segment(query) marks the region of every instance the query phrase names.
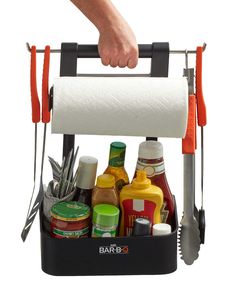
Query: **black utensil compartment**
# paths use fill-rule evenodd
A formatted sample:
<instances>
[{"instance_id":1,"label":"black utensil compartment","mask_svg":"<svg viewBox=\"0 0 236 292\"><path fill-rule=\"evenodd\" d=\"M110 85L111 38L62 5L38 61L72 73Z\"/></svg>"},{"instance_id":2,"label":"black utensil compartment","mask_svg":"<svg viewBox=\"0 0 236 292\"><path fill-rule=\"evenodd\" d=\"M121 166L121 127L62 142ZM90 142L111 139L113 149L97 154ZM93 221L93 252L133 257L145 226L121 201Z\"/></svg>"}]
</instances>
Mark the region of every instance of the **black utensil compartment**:
<instances>
[{"instance_id":1,"label":"black utensil compartment","mask_svg":"<svg viewBox=\"0 0 236 292\"><path fill-rule=\"evenodd\" d=\"M48 274L58 276L98 275L115 275L148 274L165 274L174 272L177 268L177 231L178 227L177 212L177 208L175 208L175 215L172 224L172 234L161 236L133 237L98 238L62 239L53 238L43 227L43 218L42 211L40 216L41 230L41 250L42 270Z\"/></svg>"}]
</instances>

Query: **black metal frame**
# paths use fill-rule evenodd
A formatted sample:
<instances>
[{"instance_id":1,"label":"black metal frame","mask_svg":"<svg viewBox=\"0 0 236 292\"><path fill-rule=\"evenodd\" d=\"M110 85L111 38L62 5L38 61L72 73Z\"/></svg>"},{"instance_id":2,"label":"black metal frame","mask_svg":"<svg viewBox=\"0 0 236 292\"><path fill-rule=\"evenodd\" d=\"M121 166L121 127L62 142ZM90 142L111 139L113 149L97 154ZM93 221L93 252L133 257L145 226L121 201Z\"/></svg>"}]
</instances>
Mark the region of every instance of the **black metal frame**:
<instances>
[{"instance_id":1,"label":"black metal frame","mask_svg":"<svg viewBox=\"0 0 236 292\"><path fill-rule=\"evenodd\" d=\"M170 51L169 47L169 43L165 42L163 43L153 43L152 46L151 73L151 77L168 77L169 65L169 51ZM159 139L156 137L146 137L146 141L151 140L157 141Z\"/></svg>"},{"instance_id":2,"label":"black metal frame","mask_svg":"<svg viewBox=\"0 0 236 292\"><path fill-rule=\"evenodd\" d=\"M60 72L60 76L76 76L77 70L77 56L78 44L76 43L62 43L61 48L61 53ZM74 148L75 135L64 135L63 140L63 157L68 155L68 154L72 148Z\"/></svg>"}]
</instances>

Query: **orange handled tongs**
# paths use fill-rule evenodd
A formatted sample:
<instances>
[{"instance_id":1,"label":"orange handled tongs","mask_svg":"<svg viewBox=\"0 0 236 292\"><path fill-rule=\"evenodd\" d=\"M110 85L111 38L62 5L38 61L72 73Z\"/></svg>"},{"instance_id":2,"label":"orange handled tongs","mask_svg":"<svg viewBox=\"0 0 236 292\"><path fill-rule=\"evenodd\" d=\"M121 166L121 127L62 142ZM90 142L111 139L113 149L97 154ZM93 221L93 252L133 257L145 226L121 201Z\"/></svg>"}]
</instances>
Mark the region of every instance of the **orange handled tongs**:
<instances>
[{"instance_id":1,"label":"orange handled tongs","mask_svg":"<svg viewBox=\"0 0 236 292\"><path fill-rule=\"evenodd\" d=\"M50 121L49 98L49 88L48 84L49 80L50 50L50 46L45 46L44 57L43 74L42 81L42 115L41 117L44 124L44 130L42 151L41 162L40 185L38 193L34 203L31 209L31 205L32 201L35 190L37 158L37 125L40 121L40 103L38 95L37 86L36 63L36 47L32 45L31 50L31 64L30 81L31 93L32 115L32 121L35 125L34 150L34 184L27 215L26 221L23 229L21 235L22 240L25 241L33 222L40 207L43 199L44 194L43 179L43 171L45 151L46 139L47 125Z\"/></svg>"},{"instance_id":2,"label":"orange handled tongs","mask_svg":"<svg viewBox=\"0 0 236 292\"><path fill-rule=\"evenodd\" d=\"M196 89L197 113L197 120L198 124L201 128L201 208L199 211L199 227L200 233L201 243L205 243L205 211L203 207L204 182L204 130L204 126L206 126L207 122L206 106L205 104L202 87L202 61L203 47L198 46L196 52L196 83L195 81Z\"/></svg>"},{"instance_id":3,"label":"orange handled tongs","mask_svg":"<svg viewBox=\"0 0 236 292\"><path fill-rule=\"evenodd\" d=\"M188 81L189 96L188 105L188 121L186 135L182 142L182 152L184 156L184 212L180 224L179 238L181 258L189 265L193 263L198 257L198 253L200 248L200 244L204 243L205 229L205 213L203 207L203 159L204 155L203 140L203 128L206 124L206 109L202 91L202 57L203 47L198 47L196 51L196 83L195 81L196 89L194 94L194 68L188 68L188 53L186 50L186 68L184 71L184 76L186 76ZM196 130L197 121L201 129L201 187L202 191L201 208L199 211L195 205L195 149L197 148L196 139L197 130Z\"/></svg>"},{"instance_id":4,"label":"orange handled tongs","mask_svg":"<svg viewBox=\"0 0 236 292\"><path fill-rule=\"evenodd\" d=\"M191 265L198 257L198 253L200 249L200 236L198 220L198 211L195 205L195 160L196 138L196 97L194 91L194 68L188 68L188 51L186 51L185 57L186 67L184 70L184 74L187 78L188 84L188 118L187 129L185 137L182 141L183 165L184 174L183 177L183 200L184 204L183 209L183 215L180 222L179 235L179 244L181 257L187 265Z\"/></svg>"}]
</instances>

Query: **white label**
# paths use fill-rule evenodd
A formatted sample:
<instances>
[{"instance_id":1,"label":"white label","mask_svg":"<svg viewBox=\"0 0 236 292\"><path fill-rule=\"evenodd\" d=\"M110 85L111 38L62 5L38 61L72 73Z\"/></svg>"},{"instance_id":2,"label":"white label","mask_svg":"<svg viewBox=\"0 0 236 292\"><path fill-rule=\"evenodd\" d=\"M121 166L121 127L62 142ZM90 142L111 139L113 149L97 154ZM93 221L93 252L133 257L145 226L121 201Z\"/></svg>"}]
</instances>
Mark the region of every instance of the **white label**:
<instances>
[{"instance_id":1,"label":"white label","mask_svg":"<svg viewBox=\"0 0 236 292\"><path fill-rule=\"evenodd\" d=\"M161 163L152 164L148 164L141 162L138 160L136 169L139 170L145 170L146 173L149 178L154 176L157 175L164 173L165 171L164 161L160 162Z\"/></svg>"},{"instance_id":2,"label":"white label","mask_svg":"<svg viewBox=\"0 0 236 292\"><path fill-rule=\"evenodd\" d=\"M144 200L134 199L133 200L133 210L137 211L138 212L144 211Z\"/></svg>"}]
</instances>

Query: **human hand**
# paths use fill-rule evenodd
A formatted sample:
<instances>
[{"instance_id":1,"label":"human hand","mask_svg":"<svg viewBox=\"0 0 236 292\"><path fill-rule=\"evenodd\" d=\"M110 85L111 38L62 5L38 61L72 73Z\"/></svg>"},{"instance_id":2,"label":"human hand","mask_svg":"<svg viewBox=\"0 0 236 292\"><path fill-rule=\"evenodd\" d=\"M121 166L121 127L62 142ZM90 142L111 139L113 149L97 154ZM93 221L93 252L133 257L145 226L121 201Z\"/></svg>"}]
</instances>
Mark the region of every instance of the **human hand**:
<instances>
[{"instance_id":1,"label":"human hand","mask_svg":"<svg viewBox=\"0 0 236 292\"><path fill-rule=\"evenodd\" d=\"M110 65L111 67L115 67L119 66L119 67L123 68L127 66L129 68L133 68L137 66L138 60L138 47L135 36L133 32L127 23L123 22L122 23L118 23L111 25L113 26L103 28L99 30L100 34L98 45L99 54L101 58L102 64L106 66Z\"/></svg>"}]
</instances>

